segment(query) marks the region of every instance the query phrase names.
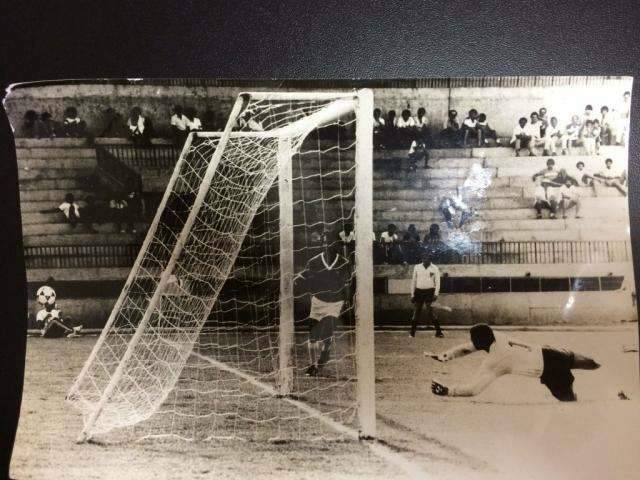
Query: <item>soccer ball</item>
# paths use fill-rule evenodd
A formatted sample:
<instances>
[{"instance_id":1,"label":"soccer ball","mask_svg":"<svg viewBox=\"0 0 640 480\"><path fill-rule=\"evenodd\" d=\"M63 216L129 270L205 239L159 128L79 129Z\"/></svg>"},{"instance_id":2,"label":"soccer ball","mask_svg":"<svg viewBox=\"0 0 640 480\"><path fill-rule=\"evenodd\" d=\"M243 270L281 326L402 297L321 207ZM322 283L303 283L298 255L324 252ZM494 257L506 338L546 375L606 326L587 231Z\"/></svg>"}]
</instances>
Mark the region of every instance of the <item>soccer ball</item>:
<instances>
[{"instance_id":1,"label":"soccer ball","mask_svg":"<svg viewBox=\"0 0 640 480\"><path fill-rule=\"evenodd\" d=\"M44 285L37 290L36 298L38 303L43 306L48 305L54 305L56 302L56 295L55 291L50 286Z\"/></svg>"}]
</instances>

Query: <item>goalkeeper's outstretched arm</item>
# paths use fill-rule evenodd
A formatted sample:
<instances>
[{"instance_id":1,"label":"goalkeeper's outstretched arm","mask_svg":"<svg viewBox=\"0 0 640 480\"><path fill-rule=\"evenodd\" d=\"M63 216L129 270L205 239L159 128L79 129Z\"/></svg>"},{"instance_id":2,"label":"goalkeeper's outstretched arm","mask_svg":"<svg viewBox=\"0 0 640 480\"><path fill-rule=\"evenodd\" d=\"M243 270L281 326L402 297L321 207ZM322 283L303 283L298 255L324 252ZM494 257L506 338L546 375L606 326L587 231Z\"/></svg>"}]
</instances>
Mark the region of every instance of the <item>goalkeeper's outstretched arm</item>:
<instances>
[{"instance_id":1,"label":"goalkeeper's outstretched arm","mask_svg":"<svg viewBox=\"0 0 640 480\"><path fill-rule=\"evenodd\" d=\"M434 380L432 382L432 391L435 395L446 396L462 396L466 397L471 396L475 396L481 392L496 379L501 375L499 373L489 369L481 368L477 374L475 380L467 384L448 386Z\"/></svg>"},{"instance_id":2,"label":"goalkeeper's outstretched arm","mask_svg":"<svg viewBox=\"0 0 640 480\"><path fill-rule=\"evenodd\" d=\"M469 342L457 346L440 354L436 354L431 352L424 352L425 356L432 358L441 362L449 361L472 353L477 351L473 343Z\"/></svg>"}]
</instances>

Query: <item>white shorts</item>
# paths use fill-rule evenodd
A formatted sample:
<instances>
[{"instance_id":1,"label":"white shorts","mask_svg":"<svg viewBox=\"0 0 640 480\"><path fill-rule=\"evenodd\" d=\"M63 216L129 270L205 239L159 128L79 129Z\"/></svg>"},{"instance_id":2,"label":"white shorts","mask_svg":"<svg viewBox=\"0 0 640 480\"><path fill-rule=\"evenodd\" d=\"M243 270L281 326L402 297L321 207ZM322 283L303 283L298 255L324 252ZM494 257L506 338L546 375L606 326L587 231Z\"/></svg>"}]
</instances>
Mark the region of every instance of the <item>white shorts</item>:
<instances>
[{"instance_id":1,"label":"white shorts","mask_svg":"<svg viewBox=\"0 0 640 480\"><path fill-rule=\"evenodd\" d=\"M344 302L345 301L331 302L325 302L313 296L311 302L311 312L310 310L309 318L316 320L321 320L326 317L333 317L338 318L340 315Z\"/></svg>"}]
</instances>

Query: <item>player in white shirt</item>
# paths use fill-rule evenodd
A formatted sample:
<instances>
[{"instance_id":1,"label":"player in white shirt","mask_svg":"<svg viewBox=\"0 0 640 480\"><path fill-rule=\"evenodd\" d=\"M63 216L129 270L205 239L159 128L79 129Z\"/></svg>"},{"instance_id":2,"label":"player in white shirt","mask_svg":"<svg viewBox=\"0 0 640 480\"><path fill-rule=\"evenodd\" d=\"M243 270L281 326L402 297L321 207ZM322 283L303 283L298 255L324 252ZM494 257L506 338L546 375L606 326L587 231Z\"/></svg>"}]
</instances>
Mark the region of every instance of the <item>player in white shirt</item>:
<instances>
[{"instance_id":1,"label":"player in white shirt","mask_svg":"<svg viewBox=\"0 0 640 480\"><path fill-rule=\"evenodd\" d=\"M605 160L605 169L599 172L594 175L596 178L601 179L603 184L607 186L616 188L619 191L625 196L627 196L627 187L626 189L627 177L626 170L617 168L613 166L613 161L610 157Z\"/></svg>"},{"instance_id":2,"label":"player in white shirt","mask_svg":"<svg viewBox=\"0 0 640 480\"><path fill-rule=\"evenodd\" d=\"M436 301L440 292L440 280L441 274L439 268L431 262L431 254L427 252L422 255L422 263L415 265L412 278L411 291L411 300L414 305L414 311L412 316L410 336L415 337L418 321L423 308L426 308L428 320L434 325L436 331L435 336L439 338L444 337L438 318L433 312L432 303Z\"/></svg>"},{"instance_id":3,"label":"player in white shirt","mask_svg":"<svg viewBox=\"0 0 640 480\"><path fill-rule=\"evenodd\" d=\"M460 345L440 354L425 352L425 355L441 362L446 362L481 350L487 354L475 376L474 380L466 384L445 386L441 381L432 380L432 391L435 395L446 396L474 396L480 393L499 377L509 374L527 376L539 379L550 391L555 398L561 401L573 401L577 400L573 387L574 378L571 369L595 370L601 366L596 361L590 358L567 350L554 348L521 341L498 332L494 332L492 328L485 324L478 324L470 329L471 342Z\"/></svg>"},{"instance_id":4,"label":"player in white shirt","mask_svg":"<svg viewBox=\"0 0 640 480\"><path fill-rule=\"evenodd\" d=\"M559 188L560 205L563 219L567 219L566 211L574 207L575 207L575 218L578 219L582 218L579 216L581 204L580 199L580 191L568 177L564 185Z\"/></svg>"}]
</instances>

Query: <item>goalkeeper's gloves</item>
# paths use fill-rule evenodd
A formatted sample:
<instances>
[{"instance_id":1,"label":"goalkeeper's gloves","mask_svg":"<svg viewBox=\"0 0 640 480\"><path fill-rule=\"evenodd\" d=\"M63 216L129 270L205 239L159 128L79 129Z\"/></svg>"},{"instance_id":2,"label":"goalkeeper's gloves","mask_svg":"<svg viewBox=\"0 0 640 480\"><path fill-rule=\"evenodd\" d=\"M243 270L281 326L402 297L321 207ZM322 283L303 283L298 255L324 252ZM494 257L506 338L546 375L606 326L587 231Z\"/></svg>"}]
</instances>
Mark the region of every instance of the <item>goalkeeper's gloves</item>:
<instances>
[{"instance_id":1,"label":"goalkeeper's gloves","mask_svg":"<svg viewBox=\"0 0 640 480\"><path fill-rule=\"evenodd\" d=\"M445 386L435 381L432 381L431 388L433 394L440 396L447 396L449 392L449 389Z\"/></svg>"}]
</instances>

